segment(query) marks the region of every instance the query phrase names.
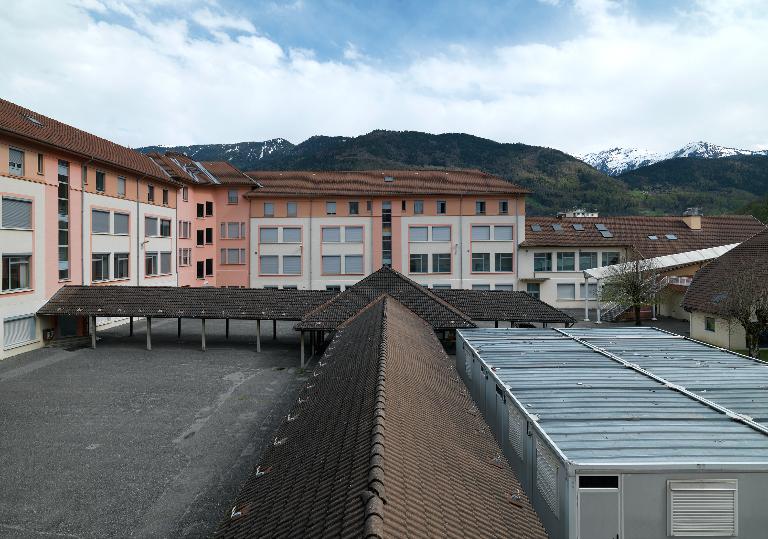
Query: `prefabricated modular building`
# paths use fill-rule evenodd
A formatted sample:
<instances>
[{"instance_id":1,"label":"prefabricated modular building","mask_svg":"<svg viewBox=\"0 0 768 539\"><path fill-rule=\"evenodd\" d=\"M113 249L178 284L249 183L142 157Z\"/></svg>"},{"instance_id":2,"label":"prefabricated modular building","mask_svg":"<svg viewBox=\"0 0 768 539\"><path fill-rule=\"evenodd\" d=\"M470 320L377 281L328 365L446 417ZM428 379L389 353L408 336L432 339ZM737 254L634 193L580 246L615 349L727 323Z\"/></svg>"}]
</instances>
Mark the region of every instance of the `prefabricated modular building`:
<instances>
[{"instance_id":1,"label":"prefabricated modular building","mask_svg":"<svg viewBox=\"0 0 768 539\"><path fill-rule=\"evenodd\" d=\"M768 538L768 364L654 328L484 329L458 330L456 354L457 369L553 539L653 539L671 537L742 537L751 539Z\"/></svg>"}]
</instances>

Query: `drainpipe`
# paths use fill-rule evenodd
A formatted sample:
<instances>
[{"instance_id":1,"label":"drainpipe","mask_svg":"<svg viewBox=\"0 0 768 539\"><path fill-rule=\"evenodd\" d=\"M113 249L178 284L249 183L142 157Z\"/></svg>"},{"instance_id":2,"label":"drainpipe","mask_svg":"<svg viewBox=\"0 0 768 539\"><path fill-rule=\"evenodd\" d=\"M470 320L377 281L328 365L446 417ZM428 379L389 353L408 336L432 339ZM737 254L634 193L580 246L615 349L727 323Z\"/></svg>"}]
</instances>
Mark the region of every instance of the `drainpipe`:
<instances>
[{"instance_id":1,"label":"drainpipe","mask_svg":"<svg viewBox=\"0 0 768 539\"><path fill-rule=\"evenodd\" d=\"M460 288L463 289L463 254L464 250L463 237L463 193L460 197L460 207L459 216L460 220L459 225L459 243L458 247L459 255Z\"/></svg>"},{"instance_id":2,"label":"drainpipe","mask_svg":"<svg viewBox=\"0 0 768 539\"><path fill-rule=\"evenodd\" d=\"M313 284L312 267L313 263L312 254L312 246L313 240L312 233L313 217L312 212L313 210L312 197L309 197L310 207L309 223L308 242L308 249L309 253L308 258L308 265L309 269L308 273L309 281L309 289L312 290L313 288ZM302 354L302 365L303 363L303 352ZM302 346L303 344L303 334L302 336Z\"/></svg>"}]
</instances>

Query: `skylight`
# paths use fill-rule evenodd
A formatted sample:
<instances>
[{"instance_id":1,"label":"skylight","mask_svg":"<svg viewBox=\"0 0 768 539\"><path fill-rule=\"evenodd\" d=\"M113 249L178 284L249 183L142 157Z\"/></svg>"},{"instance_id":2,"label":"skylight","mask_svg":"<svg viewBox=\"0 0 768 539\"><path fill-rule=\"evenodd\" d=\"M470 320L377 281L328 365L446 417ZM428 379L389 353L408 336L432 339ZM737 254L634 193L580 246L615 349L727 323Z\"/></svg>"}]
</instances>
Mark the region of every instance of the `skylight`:
<instances>
[{"instance_id":1,"label":"skylight","mask_svg":"<svg viewBox=\"0 0 768 539\"><path fill-rule=\"evenodd\" d=\"M606 230L600 230L599 232L601 233L602 237L607 238L612 238L613 236L613 235L610 231Z\"/></svg>"},{"instance_id":2,"label":"skylight","mask_svg":"<svg viewBox=\"0 0 768 539\"><path fill-rule=\"evenodd\" d=\"M534 232L541 232L541 226L538 224L532 224L531 226L531 230Z\"/></svg>"},{"instance_id":3,"label":"skylight","mask_svg":"<svg viewBox=\"0 0 768 539\"><path fill-rule=\"evenodd\" d=\"M649 235L647 236L649 240L657 240L658 238L658 236L654 235Z\"/></svg>"},{"instance_id":4,"label":"skylight","mask_svg":"<svg viewBox=\"0 0 768 539\"><path fill-rule=\"evenodd\" d=\"M30 122L38 126L42 127L44 125L38 119L30 115L26 115L25 118Z\"/></svg>"},{"instance_id":5,"label":"skylight","mask_svg":"<svg viewBox=\"0 0 768 539\"><path fill-rule=\"evenodd\" d=\"M552 229L557 232L562 232L563 230L562 226L560 224L556 223L554 224L552 224Z\"/></svg>"},{"instance_id":6,"label":"skylight","mask_svg":"<svg viewBox=\"0 0 768 539\"><path fill-rule=\"evenodd\" d=\"M666 239L671 240L676 240L678 239L676 235L674 234L666 234Z\"/></svg>"},{"instance_id":7,"label":"skylight","mask_svg":"<svg viewBox=\"0 0 768 539\"><path fill-rule=\"evenodd\" d=\"M582 231L584 230L584 226L581 224L577 223L572 225L573 229L578 231Z\"/></svg>"},{"instance_id":8,"label":"skylight","mask_svg":"<svg viewBox=\"0 0 768 539\"><path fill-rule=\"evenodd\" d=\"M597 223L599 224L595 224L596 229L600 231L608 230L604 224Z\"/></svg>"}]
</instances>

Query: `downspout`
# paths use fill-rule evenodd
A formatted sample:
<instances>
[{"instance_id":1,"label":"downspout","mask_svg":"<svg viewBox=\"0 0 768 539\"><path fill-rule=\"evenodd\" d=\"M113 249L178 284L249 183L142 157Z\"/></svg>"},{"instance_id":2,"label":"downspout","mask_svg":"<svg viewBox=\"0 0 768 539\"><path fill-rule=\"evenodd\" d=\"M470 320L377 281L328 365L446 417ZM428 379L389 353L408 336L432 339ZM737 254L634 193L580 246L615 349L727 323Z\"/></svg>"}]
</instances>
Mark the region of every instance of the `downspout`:
<instances>
[{"instance_id":1,"label":"downspout","mask_svg":"<svg viewBox=\"0 0 768 539\"><path fill-rule=\"evenodd\" d=\"M459 255L460 287L458 288L463 289L463 251L464 247L463 238L463 193L460 196L460 201L459 216L460 220L459 233L459 243L458 247Z\"/></svg>"},{"instance_id":2,"label":"downspout","mask_svg":"<svg viewBox=\"0 0 768 539\"><path fill-rule=\"evenodd\" d=\"M309 253L308 258L309 263L308 264L309 270L308 274L309 280L309 284L308 289L312 290L313 288L312 267L313 263L312 254L312 247L313 239L312 235L313 213L313 209L312 198L310 195L309 199L310 207L309 224L308 245L308 249Z\"/></svg>"}]
</instances>

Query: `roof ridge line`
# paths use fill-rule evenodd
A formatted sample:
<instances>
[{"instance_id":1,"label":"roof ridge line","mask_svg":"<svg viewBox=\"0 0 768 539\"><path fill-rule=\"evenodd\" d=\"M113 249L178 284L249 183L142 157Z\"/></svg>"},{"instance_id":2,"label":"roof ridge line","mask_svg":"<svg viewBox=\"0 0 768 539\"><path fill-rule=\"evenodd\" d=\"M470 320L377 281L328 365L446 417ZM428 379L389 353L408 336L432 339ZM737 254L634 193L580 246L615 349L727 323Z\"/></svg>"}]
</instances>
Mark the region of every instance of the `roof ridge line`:
<instances>
[{"instance_id":1,"label":"roof ridge line","mask_svg":"<svg viewBox=\"0 0 768 539\"><path fill-rule=\"evenodd\" d=\"M365 504L364 524L364 538L384 538L384 507L386 503L384 480L386 397L386 361L388 350L388 304L393 299L388 293L383 293L374 301L383 303L382 312L376 387L376 393L373 414L373 425L371 431L371 446L366 489L361 495Z\"/></svg>"},{"instance_id":2,"label":"roof ridge line","mask_svg":"<svg viewBox=\"0 0 768 539\"><path fill-rule=\"evenodd\" d=\"M640 374L661 384L668 389L681 394L719 413L721 413L733 421L744 424L764 435L768 435L768 428L751 418L715 402L711 401L679 384L677 384L644 368L639 365L626 360L614 354L575 335L567 333L566 331L559 328L552 328L559 333L608 358L619 363L628 368Z\"/></svg>"}]
</instances>

